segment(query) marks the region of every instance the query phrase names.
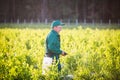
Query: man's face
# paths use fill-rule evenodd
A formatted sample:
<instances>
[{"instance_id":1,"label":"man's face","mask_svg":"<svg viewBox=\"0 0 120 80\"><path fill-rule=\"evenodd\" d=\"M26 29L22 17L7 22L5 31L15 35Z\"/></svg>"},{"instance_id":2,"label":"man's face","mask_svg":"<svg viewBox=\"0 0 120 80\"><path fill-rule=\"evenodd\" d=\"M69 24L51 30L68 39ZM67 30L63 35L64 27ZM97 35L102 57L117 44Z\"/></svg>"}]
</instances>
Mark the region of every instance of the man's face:
<instances>
[{"instance_id":1,"label":"man's face","mask_svg":"<svg viewBox=\"0 0 120 80\"><path fill-rule=\"evenodd\" d=\"M57 26L58 31L59 33L62 29L62 26Z\"/></svg>"},{"instance_id":2,"label":"man's face","mask_svg":"<svg viewBox=\"0 0 120 80\"><path fill-rule=\"evenodd\" d=\"M57 32L59 33L62 29L62 26L59 26L55 27Z\"/></svg>"}]
</instances>

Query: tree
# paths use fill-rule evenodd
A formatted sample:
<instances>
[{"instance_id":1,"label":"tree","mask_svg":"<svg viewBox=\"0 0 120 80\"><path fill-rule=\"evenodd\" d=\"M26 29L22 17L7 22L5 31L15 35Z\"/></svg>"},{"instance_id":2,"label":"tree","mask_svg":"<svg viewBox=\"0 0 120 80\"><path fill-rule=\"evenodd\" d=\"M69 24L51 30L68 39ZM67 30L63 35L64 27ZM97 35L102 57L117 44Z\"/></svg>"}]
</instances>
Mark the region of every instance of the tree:
<instances>
[{"instance_id":1,"label":"tree","mask_svg":"<svg viewBox=\"0 0 120 80\"><path fill-rule=\"evenodd\" d=\"M48 6L47 8L48 3L47 5L48 1L49 0L41 0L41 21L43 21L47 18L47 14Z\"/></svg>"}]
</instances>

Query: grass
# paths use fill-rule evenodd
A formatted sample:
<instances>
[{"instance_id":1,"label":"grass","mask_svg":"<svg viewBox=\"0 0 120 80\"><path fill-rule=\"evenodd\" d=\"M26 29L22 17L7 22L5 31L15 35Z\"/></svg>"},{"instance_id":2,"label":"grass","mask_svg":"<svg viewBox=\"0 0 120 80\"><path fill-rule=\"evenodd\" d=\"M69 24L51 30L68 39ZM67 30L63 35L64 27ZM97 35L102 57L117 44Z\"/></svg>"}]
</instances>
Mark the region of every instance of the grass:
<instances>
[{"instance_id":1,"label":"grass","mask_svg":"<svg viewBox=\"0 0 120 80\"><path fill-rule=\"evenodd\" d=\"M33 24L29 23L19 23L21 24L13 23L6 23L8 24L1 23L0 26L1 30L3 28L15 28L22 29L26 28L37 29L41 29L50 28L50 23L46 24L42 23L31 23ZM62 28L74 29L72 28L82 27L84 29L88 28L88 27L92 29L97 29L95 28L100 29L120 29L120 25L116 24L110 24L112 25L106 24L101 24L103 25L99 24L89 24L91 23L86 24L80 23L78 25L72 24L74 23L69 24L65 23L67 24Z\"/></svg>"}]
</instances>

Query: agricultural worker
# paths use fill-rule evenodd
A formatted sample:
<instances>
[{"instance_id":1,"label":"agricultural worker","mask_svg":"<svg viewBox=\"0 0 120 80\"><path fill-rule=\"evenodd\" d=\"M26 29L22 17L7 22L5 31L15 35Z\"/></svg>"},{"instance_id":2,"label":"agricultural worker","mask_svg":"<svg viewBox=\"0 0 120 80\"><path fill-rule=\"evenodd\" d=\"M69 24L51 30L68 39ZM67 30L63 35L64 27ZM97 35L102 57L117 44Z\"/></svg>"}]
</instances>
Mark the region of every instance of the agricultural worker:
<instances>
[{"instance_id":1,"label":"agricultural worker","mask_svg":"<svg viewBox=\"0 0 120 80\"><path fill-rule=\"evenodd\" d=\"M59 34L62 29L62 26L65 24L58 20L54 21L53 21L51 25L51 29L52 28L48 35L47 34L46 41L46 47L45 45L46 50L45 57L44 55L43 62L43 67L42 65L43 71L43 75L45 73L45 69L49 69L48 68L52 63L53 65L54 60L57 65L58 71L59 73L61 71L61 67L60 60L59 59L60 55L65 56L67 53L64 51L60 49L60 35Z\"/></svg>"}]
</instances>

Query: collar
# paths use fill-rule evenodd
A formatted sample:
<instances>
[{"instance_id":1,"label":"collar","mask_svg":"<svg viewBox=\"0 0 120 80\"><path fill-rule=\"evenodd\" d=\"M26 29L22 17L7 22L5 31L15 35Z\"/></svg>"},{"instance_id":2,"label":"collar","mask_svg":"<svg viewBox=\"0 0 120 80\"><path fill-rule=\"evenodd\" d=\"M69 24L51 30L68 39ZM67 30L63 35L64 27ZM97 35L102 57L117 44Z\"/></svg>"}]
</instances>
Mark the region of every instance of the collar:
<instances>
[{"instance_id":1,"label":"collar","mask_svg":"<svg viewBox=\"0 0 120 80\"><path fill-rule=\"evenodd\" d=\"M51 31L57 35L60 35L54 30Z\"/></svg>"}]
</instances>

